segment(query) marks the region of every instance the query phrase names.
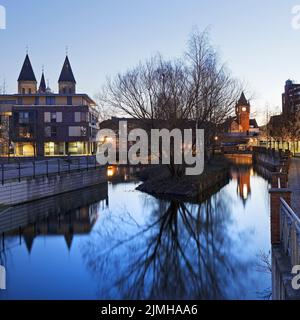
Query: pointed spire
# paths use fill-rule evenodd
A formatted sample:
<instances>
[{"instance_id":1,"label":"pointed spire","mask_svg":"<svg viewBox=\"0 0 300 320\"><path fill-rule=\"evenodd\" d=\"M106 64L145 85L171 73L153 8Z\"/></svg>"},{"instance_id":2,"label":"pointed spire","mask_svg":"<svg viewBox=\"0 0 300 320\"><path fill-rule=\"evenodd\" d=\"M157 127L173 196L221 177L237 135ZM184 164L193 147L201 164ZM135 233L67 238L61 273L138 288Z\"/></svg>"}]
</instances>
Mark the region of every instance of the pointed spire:
<instances>
[{"instance_id":1,"label":"pointed spire","mask_svg":"<svg viewBox=\"0 0 300 320\"><path fill-rule=\"evenodd\" d=\"M68 57L68 54L65 59L65 61L60 75L58 83L59 82L68 82L75 83L76 85L76 81L74 76L73 73Z\"/></svg>"},{"instance_id":2,"label":"pointed spire","mask_svg":"<svg viewBox=\"0 0 300 320\"><path fill-rule=\"evenodd\" d=\"M71 232L65 233L65 235L64 236L67 247L70 252L72 244L73 238L73 232L69 231Z\"/></svg>"},{"instance_id":3,"label":"pointed spire","mask_svg":"<svg viewBox=\"0 0 300 320\"><path fill-rule=\"evenodd\" d=\"M23 237L25 244L29 254L31 253L33 244L35 237L31 232L29 232L25 234L24 233Z\"/></svg>"},{"instance_id":4,"label":"pointed spire","mask_svg":"<svg viewBox=\"0 0 300 320\"><path fill-rule=\"evenodd\" d=\"M46 89L46 84L44 75L44 71L43 70L42 75L39 88L39 92L41 93L45 93L47 88Z\"/></svg>"},{"instance_id":5,"label":"pointed spire","mask_svg":"<svg viewBox=\"0 0 300 320\"><path fill-rule=\"evenodd\" d=\"M244 92L242 92L241 96L237 104L239 106L248 106L250 105L245 96Z\"/></svg>"},{"instance_id":6,"label":"pointed spire","mask_svg":"<svg viewBox=\"0 0 300 320\"><path fill-rule=\"evenodd\" d=\"M36 78L28 55L27 53L20 73L18 80L18 82L23 81L32 81L36 82Z\"/></svg>"}]
</instances>

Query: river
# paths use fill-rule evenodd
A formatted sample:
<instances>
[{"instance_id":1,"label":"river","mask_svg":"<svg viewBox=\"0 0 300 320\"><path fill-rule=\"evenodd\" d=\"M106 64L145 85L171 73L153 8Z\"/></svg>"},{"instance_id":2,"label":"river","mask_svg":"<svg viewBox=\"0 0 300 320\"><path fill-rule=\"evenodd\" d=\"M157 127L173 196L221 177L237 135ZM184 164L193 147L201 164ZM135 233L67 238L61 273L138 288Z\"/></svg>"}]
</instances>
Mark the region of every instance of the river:
<instances>
[{"instance_id":1,"label":"river","mask_svg":"<svg viewBox=\"0 0 300 320\"><path fill-rule=\"evenodd\" d=\"M271 292L271 273L269 266L271 257L268 182L256 172L247 158L239 158L231 170L231 178L223 188L201 204L187 203L158 199L134 190L140 182L133 177L130 170L109 171L110 181L107 186L96 187L16 207L0 212L0 232L5 234L1 239L0 264L5 265L7 274L7 291L0 291L0 299L269 299Z\"/></svg>"}]
</instances>

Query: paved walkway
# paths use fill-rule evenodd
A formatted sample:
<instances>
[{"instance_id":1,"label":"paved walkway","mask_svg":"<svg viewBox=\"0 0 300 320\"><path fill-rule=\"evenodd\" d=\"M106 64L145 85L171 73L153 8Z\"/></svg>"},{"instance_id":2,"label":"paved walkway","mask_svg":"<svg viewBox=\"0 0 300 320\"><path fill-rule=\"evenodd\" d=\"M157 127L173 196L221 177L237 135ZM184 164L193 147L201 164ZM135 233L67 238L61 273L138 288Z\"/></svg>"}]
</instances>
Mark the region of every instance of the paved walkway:
<instances>
[{"instance_id":1,"label":"paved walkway","mask_svg":"<svg viewBox=\"0 0 300 320\"><path fill-rule=\"evenodd\" d=\"M292 189L292 207L296 213L300 216L300 158L292 158L291 164L289 172L289 188Z\"/></svg>"}]
</instances>

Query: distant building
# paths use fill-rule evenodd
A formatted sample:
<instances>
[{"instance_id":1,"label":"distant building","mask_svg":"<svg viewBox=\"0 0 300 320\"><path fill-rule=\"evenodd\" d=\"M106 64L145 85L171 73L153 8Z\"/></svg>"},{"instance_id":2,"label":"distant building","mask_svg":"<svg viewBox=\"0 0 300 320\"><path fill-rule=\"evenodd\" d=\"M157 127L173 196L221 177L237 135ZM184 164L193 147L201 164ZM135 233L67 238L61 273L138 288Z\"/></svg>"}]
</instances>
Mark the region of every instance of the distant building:
<instances>
[{"instance_id":1,"label":"distant building","mask_svg":"<svg viewBox=\"0 0 300 320\"><path fill-rule=\"evenodd\" d=\"M297 112L300 111L300 84L297 84L290 80L286 80L284 92L282 95L282 112L284 115L287 114L292 114Z\"/></svg>"},{"instance_id":2,"label":"distant building","mask_svg":"<svg viewBox=\"0 0 300 320\"><path fill-rule=\"evenodd\" d=\"M225 121L224 127L226 133L240 134L245 135L258 135L259 133L259 127L257 123L256 119L250 119L250 113L251 107L250 103L246 98L244 94L242 92L241 96L236 105L235 110L236 115L233 117L231 117Z\"/></svg>"},{"instance_id":3,"label":"distant building","mask_svg":"<svg viewBox=\"0 0 300 320\"><path fill-rule=\"evenodd\" d=\"M282 113L279 115L271 116L270 120L267 126L268 134L274 139L278 141L282 138L282 129L284 132L284 127L289 127L289 121L294 121L297 119L297 115L299 115L300 107L300 84L297 84L290 80L287 80L285 84L285 90L282 96Z\"/></svg>"},{"instance_id":4,"label":"distant building","mask_svg":"<svg viewBox=\"0 0 300 320\"><path fill-rule=\"evenodd\" d=\"M50 89L46 85L44 73L43 71L39 87L28 55L26 55L18 80L18 94L4 94L0 95L0 139L2 147L0 150L0 155L4 156L9 153L14 156L23 157L21 156L33 157L79 155L89 155L96 152L96 138L99 128L98 121L99 115L96 108L96 103L86 94L80 94L76 93L76 81L67 55L58 82L58 93L52 93Z\"/></svg>"}]
</instances>

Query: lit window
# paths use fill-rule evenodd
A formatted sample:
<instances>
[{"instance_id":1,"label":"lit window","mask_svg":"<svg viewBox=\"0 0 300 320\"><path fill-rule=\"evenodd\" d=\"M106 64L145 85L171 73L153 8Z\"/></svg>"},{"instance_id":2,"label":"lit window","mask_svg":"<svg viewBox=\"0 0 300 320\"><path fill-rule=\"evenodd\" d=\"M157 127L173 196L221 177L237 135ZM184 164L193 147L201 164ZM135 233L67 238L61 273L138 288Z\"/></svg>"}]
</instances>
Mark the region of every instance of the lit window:
<instances>
[{"instance_id":1,"label":"lit window","mask_svg":"<svg viewBox=\"0 0 300 320\"><path fill-rule=\"evenodd\" d=\"M28 124L30 122L29 119L29 113L27 112L20 112L19 115L19 124Z\"/></svg>"}]
</instances>

